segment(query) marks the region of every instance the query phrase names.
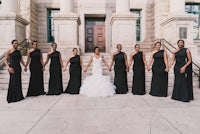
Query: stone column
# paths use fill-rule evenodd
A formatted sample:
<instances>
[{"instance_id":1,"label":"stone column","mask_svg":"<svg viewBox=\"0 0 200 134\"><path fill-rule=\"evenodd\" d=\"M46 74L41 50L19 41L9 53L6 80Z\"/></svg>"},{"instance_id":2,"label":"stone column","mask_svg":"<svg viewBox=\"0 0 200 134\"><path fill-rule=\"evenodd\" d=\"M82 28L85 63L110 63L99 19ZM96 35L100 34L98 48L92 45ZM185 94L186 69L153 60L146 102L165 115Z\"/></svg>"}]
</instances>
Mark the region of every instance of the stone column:
<instances>
[{"instance_id":1,"label":"stone column","mask_svg":"<svg viewBox=\"0 0 200 134\"><path fill-rule=\"evenodd\" d=\"M116 13L121 13L125 12L126 13L130 12L130 0L116 0Z\"/></svg>"},{"instance_id":2,"label":"stone column","mask_svg":"<svg viewBox=\"0 0 200 134\"><path fill-rule=\"evenodd\" d=\"M18 14L17 10L18 4L18 0L2 0L2 8L0 12L0 43L1 41L0 50L0 54L1 54L6 51L6 50L10 48L11 40L16 39L20 42L19 43L25 40L26 38L26 27L29 23ZM6 33L5 31L6 28Z\"/></svg>"},{"instance_id":3,"label":"stone column","mask_svg":"<svg viewBox=\"0 0 200 134\"><path fill-rule=\"evenodd\" d=\"M118 44L122 44L123 48L123 51L125 51L128 53L132 50L132 46L136 44L136 20L138 16L137 15L130 12L130 1L128 0L116 0L116 13L113 13L111 17L112 38L112 47L111 52L116 51L116 45Z\"/></svg>"},{"instance_id":4,"label":"stone column","mask_svg":"<svg viewBox=\"0 0 200 134\"><path fill-rule=\"evenodd\" d=\"M185 0L170 0L170 13L171 15L175 15L186 14L185 11Z\"/></svg>"},{"instance_id":5,"label":"stone column","mask_svg":"<svg viewBox=\"0 0 200 134\"><path fill-rule=\"evenodd\" d=\"M60 0L60 12L64 13L65 12L73 12L74 10L74 5L73 0Z\"/></svg>"},{"instance_id":6,"label":"stone column","mask_svg":"<svg viewBox=\"0 0 200 134\"><path fill-rule=\"evenodd\" d=\"M60 9L61 9L59 13L53 15L54 25L55 33L54 31L55 37L55 42L59 44L58 47L59 51L61 52L63 57L67 57L71 53L73 48L79 48L79 26L80 22L79 15L73 12L74 8L73 3L74 5L73 0L60 0Z\"/></svg>"},{"instance_id":7,"label":"stone column","mask_svg":"<svg viewBox=\"0 0 200 134\"><path fill-rule=\"evenodd\" d=\"M17 13L17 6L18 0L2 0L2 10L4 11L6 11L11 12L9 11L16 13Z\"/></svg>"}]
</instances>

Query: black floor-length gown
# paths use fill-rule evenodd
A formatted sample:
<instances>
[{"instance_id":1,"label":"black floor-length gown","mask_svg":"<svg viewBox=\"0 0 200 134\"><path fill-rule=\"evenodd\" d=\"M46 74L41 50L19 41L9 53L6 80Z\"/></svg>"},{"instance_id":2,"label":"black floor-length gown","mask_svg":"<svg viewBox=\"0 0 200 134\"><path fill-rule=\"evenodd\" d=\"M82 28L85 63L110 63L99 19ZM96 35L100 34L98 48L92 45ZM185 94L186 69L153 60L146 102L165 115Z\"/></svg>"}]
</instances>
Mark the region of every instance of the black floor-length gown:
<instances>
[{"instance_id":1,"label":"black floor-length gown","mask_svg":"<svg viewBox=\"0 0 200 134\"><path fill-rule=\"evenodd\" d=\"M143 60L143 53L140 51L134 55L133 58L134 62L133 67L133 74L132 89L132 93L136 95L144 95L146 93L145 90L145 66Z\"/></svg>"},{"instance_id":2,"label":"black floor-length gown","mask_svg":"<svg viewBox=\"0 0 200 134\"><path fill-rule=\"evenodd\" d=\"M187 85L189 92L189 96L190 100L193 100L194 99L193 92L193 83L192 70L192 64L191 64L186 68L187 78ZM188 59L187 58L187 60L188 60Z\"/></svg>"},{"instance_id":3,"label":"black floor-length gown","mask_svg":"<svg viewBox=\"0 0 200 134\"><path fill-rule=\"evenodd\" d=\"M21 74L21 67L20 62L22 57L20 51L18 50L16 50L9 55L10 57L10 62L9 66L13 68L14 69L14 73L12 75L10 72L10 79L9 84L7 97L7 101L8 103L12 102L16 102L24 99L22 91L22 87Z\"/></svg>"},{"instance_id":4,"label":"black floor-length gown","mask_svg":"<svg viewBox=\"0 0 200 134\"><path fill-rule=\"evenodd\" d=\"M161 50L157 52L153 55L154 61L152 67L152 76L151 89L149 94L154 95L152 96L167 97L168 89L168 73L166 72L165 71L166 66L164 60L164 50Z\"/></svg>"},{"instance_id":5,"label":"black floor-length gown","mask_svg":"<svg viewBox=\"0 0 200 134\"><path fill-rule=\"evenodd\" d=\"M29 68L30 68L30 80L27 94L27 98L29 96L34 96L43 95L45 94L44 89L44 83L43 76L42 65L40 59L41 54L39 49L37 49L35 50L30 53L31 60Z\"/></svg>"},{"instance_id":6,"label":"black floor-length gown","mask_svg":"<svg viewBox=\"0 0 200 134\"><path fill-rule=\"evenodd\" d=\"M80 56L78 55L75 56L70 59L70 67L69 69L70 77L67 88L66 87L65 93L74 94L79 94L80 87L81 87L82 69L80 63Z\"/></svg>"},{"instance_id":7,"label":"black floor-length gown","mask_svg":"<svg viewBox=\"0 0 200 134\"><path fill-rule=\"evenodd\" d=\"M62 93L63 91L62 75L62 68L60 62L60 52L56 51L54 52L53 52L49 55L51 60L50 67L49 71L50 71L49 85L48 94L46 95L58 95Z\"/></svg>"},{"instance_id":8,"label":"black floor-length gown","mask_svg":"<svg viewBox=\"0 0 200 134\"><path fill-rule=\"evenodd\" d=\"M115 75L114 80L114 84L116 87L116 93L119 94L126 94L128 92L127 77L126 66L125 59L124 55L126 54L123 52L119 52L118 54L114 55L114 59L115 63L114 67Z\"/></svg>"},{"instance_id":9,"label":"black floor-length gown","mask_svg":"<svg viewBox=\"0 0 200 134\"><path fill-rule=\"evenodd\" d=\"M172 99L181 101L186 102L190 102L188 101L193 100L193 92L192 75L192 65L189 65L186 69L185 73L180 73L180 69L186 64L187 60L187 52L186 54L187 49L186 48L182 48L182 49L175 53L176 62L174 67L174 71L175 77L173 90Z\"/></svg>"}]
</instances>

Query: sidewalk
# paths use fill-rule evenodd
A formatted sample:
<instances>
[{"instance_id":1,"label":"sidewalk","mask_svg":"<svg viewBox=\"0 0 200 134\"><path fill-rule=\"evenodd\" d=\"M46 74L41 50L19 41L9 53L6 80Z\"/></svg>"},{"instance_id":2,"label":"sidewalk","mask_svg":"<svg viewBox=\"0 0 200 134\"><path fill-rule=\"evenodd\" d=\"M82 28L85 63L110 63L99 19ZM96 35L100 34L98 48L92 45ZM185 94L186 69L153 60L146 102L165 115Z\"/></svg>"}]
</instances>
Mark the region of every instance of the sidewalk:
<instances>
[{"instance_id":1,"label":"sidewalk","mask_svg":"<svg viewBox=\"0 0 200 134\"><path fill-rule=\"evenodd\" d=\"M200 89L195 89L194 94L195 100L189 103L185 103L173 100L169 97L165 98L153 97L149 95L139 96L134 96L130 93L123 95L115 95L114 97L102 98L91 98L80 95L75 95L63 94L59 96L42 96L31 98L26 98L25 100L15 103L8 104L6 101L7 90L0 90L0 134L199 134L200 130Z\"/></svg>"}]
</instances>

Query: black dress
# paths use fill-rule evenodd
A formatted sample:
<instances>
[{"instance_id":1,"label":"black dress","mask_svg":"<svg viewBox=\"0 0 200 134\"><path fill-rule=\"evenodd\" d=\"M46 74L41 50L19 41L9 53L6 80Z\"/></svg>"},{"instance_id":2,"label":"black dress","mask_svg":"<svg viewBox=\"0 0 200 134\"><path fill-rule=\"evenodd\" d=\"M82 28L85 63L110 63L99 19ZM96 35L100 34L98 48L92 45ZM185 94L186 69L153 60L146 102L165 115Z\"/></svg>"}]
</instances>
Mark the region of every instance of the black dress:
<instances>
[{"instance_id":1,"label":"black dress","mask_svg":"<svg viewBox=\"0 0 200 134\"><path fill-rule=\"evenodd\" d=\"M41 53L40 55L40 50L38 49L35 50L30 53L31 60L29 68L30 68L30 80L28 90L27 97L30 96L34 96L43 95L45 94L44 89L43 73L42 69L42 65L40 59Z\"/></svg>"},{"instance_id":2,"label":"black dress","mask_svg":"<svg viewBox=\"0 0 200 134\"><path fill-rule=\"evenodd\" d=\"M10 57L10 62L9 66L13 68L14 69L14 73L12 75L10 72L10 79L9 84L7 97L7 101L8 103L12 102L16 102L24 99L22 91L22 87L21 74L21 67L20 62L22 57L20 51L18 50L16 50L9 55Z\"/></svg>"},{"instance_id":3,"label":"black dress","mask_svg":"<svg viewBox=\"0 0 200 134\"><path fill-rule=\"evenodd\" d=\"M173 90L172 99L181 101L186 102L190 102L188 101L193 100L193 92L192 75L192 65L189 65L186 69L185 73L180 73L180 69L186 64L187 60L187 52L186 54L187 49L186 48L182 48L182 49L175 53L176 62L174 67L174 71L175 77Z\"/></svg>"},{"instance_id":4,"label":"black dress","mask_svg":"<svg viewBox=\"0 0 200 134\"><path fill-rule=\"evenodd\" d=\"M114 84L116 87L116 93L119 94L126 94L128 91L127 78L126 65L124 55L126 54L123 52L119 52L118 54L114 55L114 59L115 63L114 67L115 75L114 80Z\"/></svg>"},{"instance_id":5,"label":"black dress","mask_svg":"<svg viewBox=\"0 0 200 134\"><path fill-rule=\"evenodd\" d=\"M145 93L145 68L143 60L143 53L140 51L133 56L134 61L133 68L133 74L132 89L132 93L138 95L144 95Z\"/></svg>"},{"instance_id":6,"label":"black dress","mask_svg":"<svg viewBox=\"0 0 200 134\"><path fill-rule=\"evenodd\" d=\"M62 76L62 71L60 61L60 52L56 51L54 52L52 52L49 56L51 60L50 67L49 71L50 71L49 85L48 94L46 95L58 95L62 93L63 91Z\"/></svg>"},{"instance_id":7,"label":"black dress","mask_svg":"<svg viewBox=\"0 0 200 134\"><path fill-rule=\"evenodd\" d=\"M154 96L165 97L167 97L168 87L168 73L166 72L165 71L166 66L164 60L164 50L161 50L157 52L153 55L154 61L154 62L152 66L152 78L150 94Z\"/></svg>"},{"instance_id":8,"label":"black dress","mask_svg":"<svg viewBox=\"0 0 200 134\"><path fill-rule=\"evenodd\" d=\"M67 88L66 87L65 93L75 94L79 94L80 87L81 87L82 69L80 63L80 56L78 55L75 56L70 59L70 67L69 69L70 77Z\"/></svg>"}]
</instances>

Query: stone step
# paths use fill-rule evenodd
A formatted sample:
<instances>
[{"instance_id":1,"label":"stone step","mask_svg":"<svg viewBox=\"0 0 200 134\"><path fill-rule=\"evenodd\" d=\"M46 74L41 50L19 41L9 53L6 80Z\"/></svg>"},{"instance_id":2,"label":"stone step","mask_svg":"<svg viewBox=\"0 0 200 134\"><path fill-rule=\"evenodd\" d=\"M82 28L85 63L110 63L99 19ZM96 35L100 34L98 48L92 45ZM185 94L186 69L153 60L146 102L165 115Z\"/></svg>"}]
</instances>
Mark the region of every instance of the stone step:
<instances>
[{"instance_id":1,"label":"stone step","mask_svg":"<svg viewBox=\"0 0 200 134\"><path fill-rule=\"evenodd\" d=\"M7 78L9 78L9 74L7 70L1 70L0 73L0 79ZM104 66L103 73L106 75L114 75L114 70L113 67L111 72L107 69L108 68ZM22 76L26 78L28 78L30 75L29 69L27 72L22 71ZM145 75L148 79L148 77L152 77L152 73L151 71L147 72L149 71L145 71ZM64 73L63 71L62 74L65 78L66 77L69 75L69 71L67 67L67 69ZM49 75L49 70L46 69L43 74L44 76L48 77ZM174 78L174 74L172 70L171 71L170 70L168 74L169 76L170 79L171 77ZM132 69L130 69L130 70L127 74L128 77L132 77L133 73ZM87 74L92 74L92 67L89 67L86 73ZM81 72L84 73L86 72Z\"/></svg>"},{"instance_id":2,"label":"stone step","mask_svg":"<svg viewBox=\"0 0 200 134\"><path fill-rule=\"evenodd\" d=\"M1 83L0 89L5 90L9 89L8 88L8 83ZM150 89L151 82L150 81L145 83L147 91L148 90ZM22 86L23 89L27 89L29 84L30 83L23 83ZM170 91L173 87L173 83L168 83L168 88ZM68 81L64 82L63 83L63 89L65 90L67 86L68 82ZM44 88L46 92L48 89L48 83L46 83L48 82L44 83ZM198 89L198 83L197 82L193 82L193 87ZM132 81L129 81L128 84L128 88L131 89L132 89ZM114 82L112 81L111 81L112 83Z\"/></svg>"},{"instance_id":3,"label":"stone step","mask_svg":"<svg viewBox=\"0 0 200 134\"><path fill-rule=\"evenodd\" d=\"M3 84L8 85L9 79L9 77L6 78L0 79L1 83L0 81L1 87ZM23 76L22 77L22 84L25 85L23 84L28 84L29 82L29 76L28 78ZM194 87L198 87L198 79L197 77L193 77L193 83ZM174 78L170 78L169 76L168 83L170 87L170 85L172 86L174 82ZM44 84L47 85L48 85L49 80L49 76L45 77L47 76L44 76ZM69 76L65 77L64 75L63 78L63 83L68 83L69 79ZM151 78L153 77L146 77L145 82L147 83L145 84L151 83ZM132 81L132 76L130 77L128 77L128 82L131 87ZM90 74L83 74L82 80L83 80L88 76L90 76ZM106 76L110 76L112 82L114 79L114 75L108 75Z\"/></svg>"}]
</instances>

